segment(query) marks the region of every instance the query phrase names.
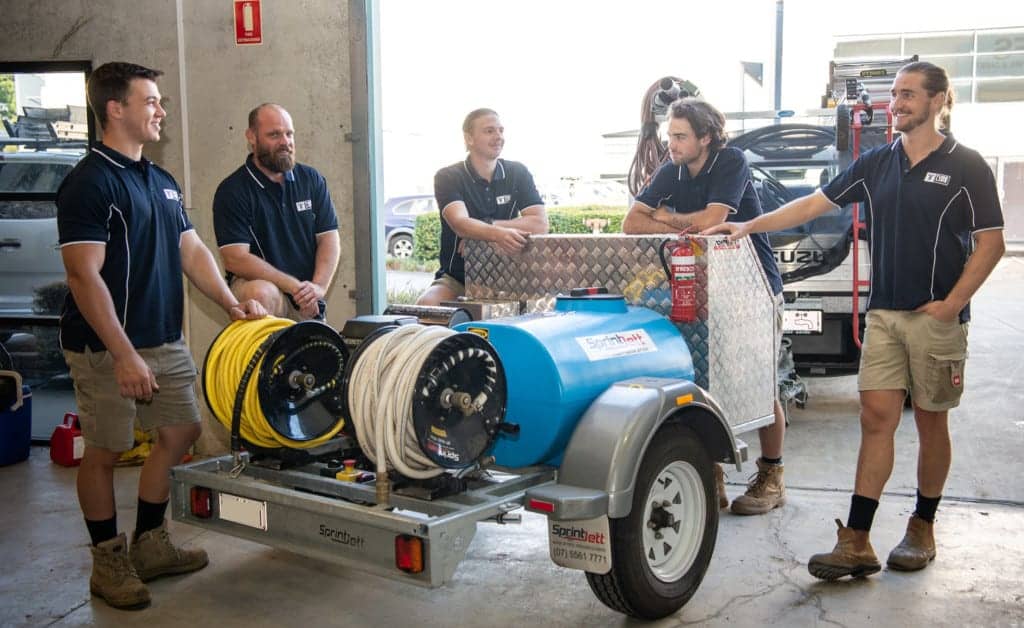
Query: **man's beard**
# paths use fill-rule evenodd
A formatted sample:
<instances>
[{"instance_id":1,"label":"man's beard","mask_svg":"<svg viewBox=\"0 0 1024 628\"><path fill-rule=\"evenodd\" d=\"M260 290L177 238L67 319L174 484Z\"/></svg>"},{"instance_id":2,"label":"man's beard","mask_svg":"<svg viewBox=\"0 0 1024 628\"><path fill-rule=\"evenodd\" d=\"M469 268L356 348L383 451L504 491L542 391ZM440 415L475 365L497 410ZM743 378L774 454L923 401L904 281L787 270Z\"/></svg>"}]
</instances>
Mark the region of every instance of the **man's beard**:
<instances>
[{"instance_id":1,"label":"man's beard","mask_svg":"<svg viewBox=\"0 0 1024 628\"><path fill-rule=\"evenodd\" d=\"M902 133L909 133L926 122L928 118L927 111L925 114L908 116L900 116L903 118L898 126L896 130Z\"/></svg>"},{"instance_id":2,"label":"man's beard","mask_svg":"<svg viewBox=\"0 0 1024 628\"><path fill-rule=\"evenodd\" d=\"M293 169L295 162L293 153L283 149L274 152L261 145L257 145L256 153L256 157L263 166L269 170L276 173L286 173Z\"/></svg>"}]
</instances>

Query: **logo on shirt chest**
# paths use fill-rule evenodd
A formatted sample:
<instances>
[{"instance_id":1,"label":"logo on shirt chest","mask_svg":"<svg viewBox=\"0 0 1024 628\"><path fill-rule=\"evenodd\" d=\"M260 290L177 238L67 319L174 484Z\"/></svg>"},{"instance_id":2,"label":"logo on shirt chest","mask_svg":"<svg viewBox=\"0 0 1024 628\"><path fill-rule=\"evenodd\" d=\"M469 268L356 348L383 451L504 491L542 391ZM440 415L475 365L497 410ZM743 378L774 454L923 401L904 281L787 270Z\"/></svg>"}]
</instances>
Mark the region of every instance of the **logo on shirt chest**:
<instances>
[{"instance_id":1,"label":"logo on shirt chest","mask_svg":"<svg viewBox=\"0 0 1024 628\"><path fill-rule=\"evenodd\" d=\"M506 194L504 195L500 195L496 197L496 205L503 205L508 204L511 200L511 194Z\"/></svg>"},{"instance_id":2,"label":"logo on shirt chest","mask_svg":"<svg viewBox=\"0 0 1024 628\"><path fill-rule=\"evenodd\" d=\"M950 176L945 174L931 172L927 172L924 178L924 182L929 183L934 183L939 184L944 186L948 186L950 181Z\"/></svg>"},{"instance_id":3,"label":"logo on shirt chest","mask_svg":"<svg viewBox=\"0 0 1024 628\"><path fill-rule=\"evenodd\" d=\"M312 210L312 202L313 201L309 200L296 201L296 211L299 212L308 211Z\"/></svg>"},{"instance_id":4,"label":"logo on shirt chest","mask_svg":"<svg viewBox=\"0 0 1024 628\"><path fill-rule=\"evenodd\" d=\"M164 188L163 190L165 197L169 200L175 201L180 200L178 191L173 189Z\"/></svg>"}]
</instances>

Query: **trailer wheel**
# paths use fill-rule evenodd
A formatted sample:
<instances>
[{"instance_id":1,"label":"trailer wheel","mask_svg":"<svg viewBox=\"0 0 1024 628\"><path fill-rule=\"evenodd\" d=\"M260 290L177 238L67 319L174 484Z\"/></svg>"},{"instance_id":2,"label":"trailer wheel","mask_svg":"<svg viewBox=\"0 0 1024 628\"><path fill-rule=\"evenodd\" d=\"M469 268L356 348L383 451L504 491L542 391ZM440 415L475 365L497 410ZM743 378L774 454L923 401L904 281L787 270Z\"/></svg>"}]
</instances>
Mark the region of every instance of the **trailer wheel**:
<instances>
[{"instance_id":1,"label":"trailer wheel","mask_svg":"<svg viewBox=\"0 0 1024 628\"><path fill-rule=\"evenodd\" d=\"M651 620L667 616L681 608L694 594L702 581L714 550L718 521L711 459L693 430L676 423L665 424L655 435L639 468L631 511L628 517L610 520L612 567L608 574L586 573L592 592L608 607L636 618Z\"/></svg>"}]
</instances>

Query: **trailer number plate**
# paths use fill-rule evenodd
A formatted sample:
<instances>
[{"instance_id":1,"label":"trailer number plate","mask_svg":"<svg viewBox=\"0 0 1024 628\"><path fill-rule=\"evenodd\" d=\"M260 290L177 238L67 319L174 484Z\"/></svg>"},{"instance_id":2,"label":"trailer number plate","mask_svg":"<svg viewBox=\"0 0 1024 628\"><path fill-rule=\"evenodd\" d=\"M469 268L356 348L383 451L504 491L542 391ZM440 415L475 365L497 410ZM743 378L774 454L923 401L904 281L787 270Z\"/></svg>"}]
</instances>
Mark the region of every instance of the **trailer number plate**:
<instances>
[{"instance_id":1,"label":"trailer number plate","mask_svg":"<svg viewBox=\"0 0 1024 628\"><path fill-rule=\"evenodd\" d=\"M224 493L218 493L219 515L221 519L266 531L267 527L267 502L259 501Z\"/></svg>"},{"instance_id":2,"label":"trailer number plate","mask_svg":"<svg viewBox=\"0 0 1024 628\"><path fill-rule=\"evenodd\" d=\"M819 310L785 310L783 313L783 329L784 333L797 334L820 334L822 331L822 312Z\"/></svg>"},{"instance_id":3,"label":"trailer number plate","mask_svg":"<svg viewBox=\"0 0 1024 628\"><path fill-rule=\"evenodd\" d=\"M608 516L602 516L595 519L571 521L548 521L550 557L554 563L564 567L600 574L607 574L611 568L611 548Z\"/></svg>"}]
</instances>

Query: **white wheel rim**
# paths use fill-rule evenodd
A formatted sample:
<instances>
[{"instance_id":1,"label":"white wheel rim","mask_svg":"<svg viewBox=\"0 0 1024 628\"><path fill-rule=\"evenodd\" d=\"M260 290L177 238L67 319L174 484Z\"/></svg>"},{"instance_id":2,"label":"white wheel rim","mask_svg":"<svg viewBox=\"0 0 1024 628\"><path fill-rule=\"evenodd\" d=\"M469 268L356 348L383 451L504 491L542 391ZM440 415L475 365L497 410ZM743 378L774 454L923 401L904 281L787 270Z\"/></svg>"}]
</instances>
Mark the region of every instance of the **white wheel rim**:
<instances>
[{"instance_id":1,"label":"white wheel rim","mask_svg":"<svg viewBox=\"0 0 1024 628\"><path fill-rule=\"evenodd\" d=\"M413 250L413 243L405 239L400 239L395 241L393 248L393 257L406 258L411 257Z\"/></svg>"},{"instance_id":2,"label":"white wheel rim","mask_svg":"<svg viewBox=\"0 0 1024 628\"><path fill-rule=\"evenodd\" d=\"M707 506L702 479L694 466L684 461L674 461L658 473L645 501L643 523L643 546L645 558L653 574L661 581L674 582L680 579L692 566L700 549L704 534ZM666 514L671 516L671 525L666 525L656 530L649 526L657 506L664 514L658 513L664 524Z\"/></svg>"}]
</instances>

